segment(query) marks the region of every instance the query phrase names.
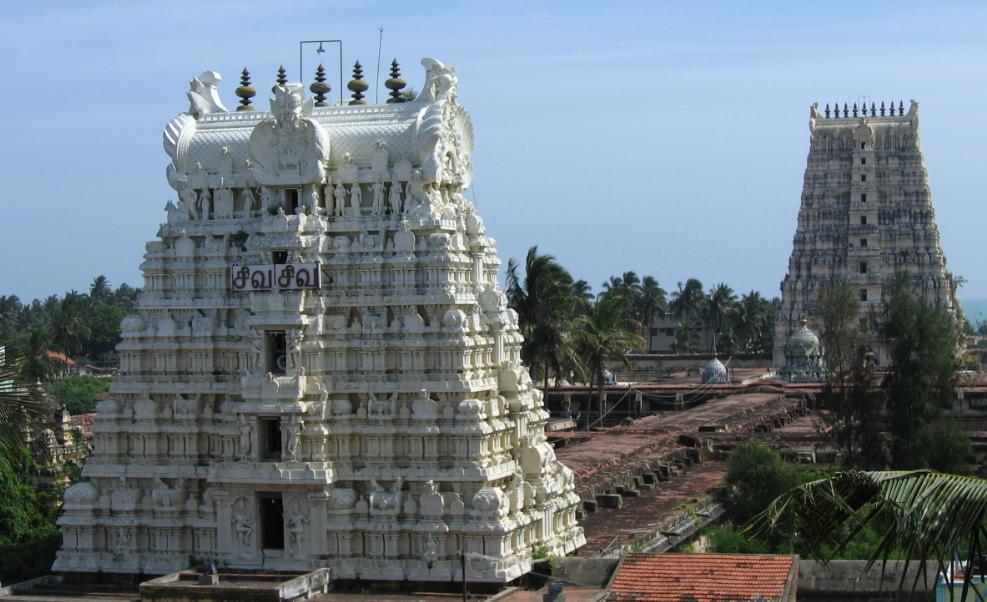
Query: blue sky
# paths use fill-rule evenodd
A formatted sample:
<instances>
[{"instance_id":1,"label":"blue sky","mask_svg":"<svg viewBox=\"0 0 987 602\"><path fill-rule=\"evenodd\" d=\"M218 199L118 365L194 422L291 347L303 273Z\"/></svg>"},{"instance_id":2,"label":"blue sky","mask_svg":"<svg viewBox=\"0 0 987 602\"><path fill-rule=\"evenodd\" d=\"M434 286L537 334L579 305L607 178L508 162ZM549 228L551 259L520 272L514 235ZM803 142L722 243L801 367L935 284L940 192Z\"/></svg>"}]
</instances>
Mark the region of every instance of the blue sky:
<instances>
[{"instance_id":1,"label":"blue sky","mask_svg":"<svg viewBox=\"0 0 987 602\"><path fill-rule=\"evenodd\" d=\"M345 65L359 58L372 77L376 66L378 25L384 25L383 60L397 57L413 87L423 80L419 58L428 55L458 66L461 100L470 111L476 128L475 197L505 264L535 243L597 289L608 275L631 269L656 276L669 291L688 276L776 295L791 251L808 143L808 110L812 101L916 99L921 102L921 138L949 268L968 281L960 297L987 297L987 273L982 266L987 205L984 100L987 95L987 5L973 3L859 2L574 2L537 4L500 2L9 2L0 7L0 51L7 91L0 100L2 206L0 292L30 298L86 287L96 273L138 285L143 248L165 216L162 206L174 195L165 181L161 132L168 119L187 108L187 80L208 68L224 75L221 95L231 108L238 74L245 64L253 74L260 105L280 63L297 79L298 39L343 38ZM306 72L315 67L314 55L307 56Z\"/></svg>"}]
</instances>

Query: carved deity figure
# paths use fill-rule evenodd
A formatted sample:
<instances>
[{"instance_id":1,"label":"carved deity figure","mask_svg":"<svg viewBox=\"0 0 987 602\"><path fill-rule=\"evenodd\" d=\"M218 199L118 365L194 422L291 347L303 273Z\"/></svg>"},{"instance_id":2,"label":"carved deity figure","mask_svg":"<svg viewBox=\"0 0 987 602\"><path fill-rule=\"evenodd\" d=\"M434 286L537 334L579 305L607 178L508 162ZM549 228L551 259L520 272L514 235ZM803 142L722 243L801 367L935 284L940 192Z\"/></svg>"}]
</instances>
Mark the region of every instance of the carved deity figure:
<instances>
[{"instance_id":1,"label":"carved deity figure","mask_svg":"<svg viewBox=\"0 0 987 602\"><path fill-rule=\"evenodd\" d=\"M361 186L358 182L351 185L350 196L350 207L352 216L359 216L361 213L362 195Z\"/></svg>"},{"instance_id":2,"label":"carved deity figure","mask_svg":"<svg viewBox=\"0 0 987 602\"><path fill-rule=\"evenodd\" d=\"M338 217L342 217L345 211L347 195L346 190L342 183L338 183L335 188L334 192L335 202L335 215Z\"/></svg>"},{"instance_id":3,"label":"carved deity figure","mask_svg":"<svg viewBox=\"0 0 987 602\"><path fill-rule=\"evenodd\" d=\"M239 451L241 459L248 460L251 453L253 436L253 427L248 418L245 414L239 414Z\"/></svg>"},{"instance_id":4,"label":"carved deity figure","mask_svg":"<svg viewBox=\"0 0 987 602\"><path fill-rule=\"evenodd\" d=\"M334 190L331 182L327 182L323 190L323 195L325 206L325 213L330 216L334 214Z\"/></svg>"},{"instance_id":5,"label":"carved deity figure","mask_svg":"<svg viewBox=\"0 0 987 602\"><path fill-rule=\"evenodd\" d=\"M286 333L286 343L288 359L287 367L291 370L298 370L301 364L300 359L302 336L301 330L291 330Z\"/></svg>"},{"instance_id":6,"label":"carved deity figure","mask_svg":"<svg viewBox=\"0 0 987 602\"><path fill-rule=\"evenodd\" d=\"M262 213L267 213L272 206L274 205L270 189L266 187L261 187L260 191L261 209Z\"/></svg>"},{"instance_id":7,"label":"carved deity figure","mask_svg":"<svg viewBox=\"0 0 987 602\"><path fill-rule=\"evenodd\" d=\"M429 533L424 541L423 550L423 560L430 565L438 559L437 547L437 543L433 535Z\"/></svg>"},{"instance_id":8,"label":"carved deity figure","mask_svg":"<svg viewBox=\"0 0 987 602\"><path fill-rule=\"evenodd\" d=\"M303 558L303 543L306 526L309 522L308 518L300 512L297 512L288 516L287 520L288 546L288 556L298 559Z\"/></svg>"},{"instance_id":9,"label":"carved deity figure","mask_svg":"<svg viewBox=\"0 0 987 602\"><path fill-rule=\"evenodd\" d=\"M371 214L375 216L382 214L385 206L384 203L384 184L379 178L372 184L373 197L371 207Z\"/></svg>"},{"instance_id":10,"label":"carved deity figure","mask_svg":"<svg viewBox=\"0 0 987 602\"><path fill-rule=\"evenodd\" d=\"M241 556L249 556L251 552L252 537L254 529L253 522L244 510L242 508L235 510L232 520L234 533Z\"/></svg>"},{"instance_id":11,"label":"carved deity figure","mask_svg":"<svg viewBox=\"0 0 987 602\"><path fill-rule=\"evenodd\" d=\"M245 218L250 217L253 211L257 209L257 199L252 188L249 186L242 187L243 211L242 216Z\"/></svg>"},{"instance_id":12,"label":"carved deity figure","mask_svg":"<svg viewBox=\"0 0 987 602\"><path fill-rule=\"evenodd\" d=\"M234 207L232 190L224 187L216 190L214 194L214 219L227 219L233 217L233 211Z\"/></svg>"},{"instance_id":13,"label":"carved deity figure","mask_svg":"<svg viewBox=\"0 0 987 602\"><path fill-rule=\"evenodd\" d=\"M390 213L393 215L399 215L402 209L401 205L402 187L401 183L395 179L391 183L389 189L388 201L390 209Z\"/></svg>"},{"instance_id":14,"label":"carved deity figure","mask_svg":"<svg viewBox=\"0 0 987 602\"><path fill-rule=\"evenodd\" d=\"M288 423L285 428L285 435L283 447L283 457L289 461L293 461L297 460L300 441L304 424L303 420L297 415L292 415Z\"/></svg>"},{"instance_id":15,"label":"carved deity figure","mask_svg":"<svg viewBox=\"0 0 987 602\"><path fill-rule=\"evenodd\" d=\"M195 191L189 188L183 188L178 190L179 199L178 208L185 213L185 216L189 219L195 220L198 219L198 214L196 208L196 195Z\"/></svg>"}]
</instances>

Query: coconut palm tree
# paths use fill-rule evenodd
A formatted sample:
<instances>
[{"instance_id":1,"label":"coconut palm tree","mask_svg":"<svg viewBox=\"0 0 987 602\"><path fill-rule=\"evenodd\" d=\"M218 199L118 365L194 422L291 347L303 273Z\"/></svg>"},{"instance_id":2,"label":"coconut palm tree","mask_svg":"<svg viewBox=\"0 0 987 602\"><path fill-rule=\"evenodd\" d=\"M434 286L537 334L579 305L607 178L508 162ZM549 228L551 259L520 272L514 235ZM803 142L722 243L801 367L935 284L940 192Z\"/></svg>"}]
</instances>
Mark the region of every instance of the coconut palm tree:
<instances>
[{"instance_id":1,"label":"coconut palm tree","mask_svg":"<svg viewBox=\"0 0 987 602\"><path fill-rule=\"evenodd\" d=\"M717 336L721 333L728 316L733 313L736 302L736 296L732 288L724 283L719 283L710 290L704 305L704 318L713 328L711 350L716 351Z\"/></svg>"},{"instance_id":2,"label":"coconut palm tree","mask_svg":"<svg viewBox=\"0 0 987 602\"><path fill-rule=\"evenodd\" d=\"M30 330L19 345L16 353L18 357L15 362L8 362L16 367L17 375L21 381L29 383L43 382L48 380L55 373L55 364L47 354L52 343L50 333L44 325L37 325Z\"/></svg>"},{"instance_id":3,"label":"coconut palm tree","mask_svg":"<svg viewBox=\"0 0 987 602\"><path fill-rule=\"evenodd\" d=\"M636 322L627 317L627 299L618 295L602 295L593 305L588 315L580 317L576 322L577 326L573 331L572 338L576 349L582 359L589 377L590 388L597 387L598 414L602 420L603 412L603 387L605 383L604 373L608 361L619 361L628 366L627 353L644 343L636 332L639 326ZM586 414L591 409L592 399L591 394L587 399Z\"/></svg>"},{"instance_id":4,"label":"coconut palm tree","mask_svg":"<svg viewBox=\"0 0 987 602\"><path fill-rule=\"evenodd\" d=\"M538 253L537 246L532 246L526 255L523 278L519 273L520 266L513 258L508 261L506 294L510 305L518 314L519 325L525 340L522 347L522 357L528 365L540 370L544 385L547 389L549 372L554 369L557 375L562 358L567 352L565 348L569 341L567 333L575 307L572 276L551 255Z\"/></svg>"},{"instance_id":5,"label":"coconut palm tree","mask_svg":"<svg viewBox=\"0 0 987 602\"><path fill-rule=\"evenodd\" d=\"M81 348L82 342L89 334L89 328L83 316L84 310L84 296L72 290L63 298L52 318L52 341L68 356L77 353Z\"/></svg>"},{"instance_id":6,"label":"coconut palm tree","mask_svg":"<svg viewBox=\"0 0 987 602\"><path fill-rule=\"evenodd\" d=\"M759 341L767 325L767 302L757 291L753 290L741 297L736 307L735 317L737 325L737 333L741 344L741 348L745 351L752 351L755 341Z\"/></svg>"},{"instance_id":7,"label":"coconut palm tree","mask_svg":"<svg viewBox=\"0 0 987 602\"><path fill-rule=\"evenodd\" d=\"M104 300L113 293L108 280L105 275L99 275L94 278L92 283L90 286L90 297L95 300Z\"/></svg>"},{"instance_id":8,"label":"coconut palm tree","mask_svg":"<svg viewBox=\"0 0 987 602\"><path fill-rule=\"evenodd\" d=\"M776 499L746 527L749 532L762 533L791 525L800 538L817 557L826 559L838 554L865 526L873 527L884 535L868 562L866 571L877 561L885 561L896 551L902 552L906 562L918 561L920 574L925 573L933 562L932 572L945 572L954 558L966 559L969 566L986 551L987 480L926 470L909 471L847 471L801 485ZM964 600L974 571L965 571L963 592L959 599ZM904 586L904 570L899 588Z\"/></svg>"},{"instance_id":9,"label":"coconut palm tree","mask_svg":"<svg viewBox=\"0 0 987 602\"><path fill-rule=\"evenodd\" d=\"M658 280L647 274L641 281L640 294L638 301L637 311L639 320L642 324L642 330L644 331L650 327L658 314L665 312L667 305L667 293L659 284Z\"/></svg>"},{"instance_id":10,"label":"coconut palm tree","mask_svg":"<svg viewBox=\"0 0 987 602\"><path fill-rule=\"evenodd\" d=\"M26 448L27 434L34 431L43 419L41 396L39 391L21 385L22 380L18 375L19 369L25 364L23 360L5 355L0 366L0 461L16 465L23 459Z\"/></svg>"},{"instance_id":11,"label":"coconut palm tree","mask_svg":"<svg viewBox=\"0 0 987 602\"><path fill-rule=\"evenodd\" d=\"M22 318L23 310L22 303L16 295L2 295L0 298L0 337L5 339L15 333L18 326Z\"/></svg>"},{"instance_id":12,"label":"coconut palm tree","mask_svg":"<svg viewBox=\"0 0 987 602\"><path fill-rule=\"evenodd\" d=\"M684 285L680 281L677 285L677 289L672 295L672 299L669 307L678 317L686 319L697 317L701 312L705 298L703 291L703 285L698 279L689 278Z\"/></svg>"}]
</instances>

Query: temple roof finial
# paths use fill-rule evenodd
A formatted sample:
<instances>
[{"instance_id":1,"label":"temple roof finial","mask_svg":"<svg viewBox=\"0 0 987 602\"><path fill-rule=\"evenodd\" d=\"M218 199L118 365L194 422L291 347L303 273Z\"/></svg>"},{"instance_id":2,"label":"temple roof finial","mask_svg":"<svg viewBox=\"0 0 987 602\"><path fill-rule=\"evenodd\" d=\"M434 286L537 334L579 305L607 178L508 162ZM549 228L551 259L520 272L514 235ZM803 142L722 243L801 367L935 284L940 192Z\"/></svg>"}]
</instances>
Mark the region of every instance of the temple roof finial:
<instances>
[{"instance_id":1,"label":"temple roof finial","mask_svg":"<svg viewBox=\"0 0 987 602\"><path fill-rule=\"evenodd\" d=\"M402 89L406 87L407 83L400 76L400 67L395 57L391 62L390 78L385 81L385 85L390 91L389 96L391 97L385 102L390 103L401 103L406 101L402 96Z\"/></svg>"},{"instance_id":2,"label":"temple roof finial","mask_svg":"<svg viewBox=\"0 0 987 602\"><path fill-rule=\"evenodd\" d=\"M347 88L352 92L352 100L348 103L351 105L366 105L363 92L367 91L369 87L368 83L363 78L363 71L362 66L357 59L353 69L353 79L347 84Z\"/></svg>"},{"instance_id":3,"label":"temple roof finial","mask_svg":"<svg viewBox=\"0 0 987 602\"><path fill-rule=\"evenodd\" d=\"M244 66L240 80L240 86L235 89L235 93L240 99L240 106L237 107L236 111L252 111L255 109L251 104L251 98L256 95L256 89L251 84L249 71Z\"/></svg>"},{"instance_id":4,"label":"temple roof finial","mask_svg":"<svg viewBox=\"0 0 987 602\"><path fill-rule=\"evenodd\" d=\"M278 85L283 86L287 85L287 78L286 71L283 65L280 65L278 69L276 81Z\"/></svg>"},{"instance_id":5,"label":"temple roof finial","mask_svg":"<svg viewBox=\"0 0 987 602\"><path fill-rule=\"evenodd\" d=\"M324 66L320 63L316 70L314 83L310 85L310 90L315 96L315 102L314 106L319 107L324 107L329 105L326 101L326 95L331 91L331 85L326 82L325 70Z\"/></svg>"}]
</instances>

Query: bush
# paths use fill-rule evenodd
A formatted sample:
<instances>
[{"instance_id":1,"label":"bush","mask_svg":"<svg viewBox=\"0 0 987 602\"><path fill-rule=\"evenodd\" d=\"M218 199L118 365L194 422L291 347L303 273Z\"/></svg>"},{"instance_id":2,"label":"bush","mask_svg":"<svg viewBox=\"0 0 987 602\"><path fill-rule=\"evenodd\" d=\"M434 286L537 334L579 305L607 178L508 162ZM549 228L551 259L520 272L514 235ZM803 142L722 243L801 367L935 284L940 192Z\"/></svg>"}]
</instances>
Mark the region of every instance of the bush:
<instances>
[{"instance_id":1,"label":"bush","mask_svg":"<svg viewBox=\"0 0 987 602\"><path fill-rule=\"evenodd\" d=\"M7 545L0 545L0 583L10 584L19 582L49 574L57 552L61 544L61 533L56 530L45 533L35 538L22 543Z\"/></svg>"},{"instance_id":2,"label":"bush","mask_svg":"<svg viewBox=\"0 0 987 602\"><path fill-rule=\"evenodd\" d=\"M721 553L766 554L770 552L769 545L763 540L746 536L741 533L729 522L722 525L710 528L707 532L710 552Z\"/></svg>"},{"instance_id":3,"label":"bush","mask_svg":"<svg viewBox=\"0 0 987 602\"><path fill-rule=\"evenodd\" d=\"M749 520L764 509L777 497L800 483L798 468L794 465L784 462L777 452L759 443L748 442L738 445L731 455L725 479L727 500L738 522L742 523Z\"/></svg>"},{"instance_id":4,"label":"bush","mask_svg":"<svg viewBox=\"0 0 987 602\"><path fill-rule=\"evenodd\" d=\"M111 380L88 375L81 376L68 376L52 382L46 385L47 392L52 395L73 414L80 414L94 411L100 394L107 391Z\"/></svg>"}]
</instances>

